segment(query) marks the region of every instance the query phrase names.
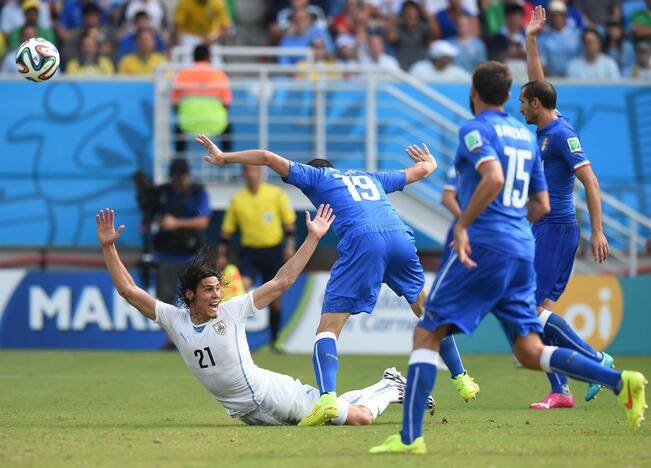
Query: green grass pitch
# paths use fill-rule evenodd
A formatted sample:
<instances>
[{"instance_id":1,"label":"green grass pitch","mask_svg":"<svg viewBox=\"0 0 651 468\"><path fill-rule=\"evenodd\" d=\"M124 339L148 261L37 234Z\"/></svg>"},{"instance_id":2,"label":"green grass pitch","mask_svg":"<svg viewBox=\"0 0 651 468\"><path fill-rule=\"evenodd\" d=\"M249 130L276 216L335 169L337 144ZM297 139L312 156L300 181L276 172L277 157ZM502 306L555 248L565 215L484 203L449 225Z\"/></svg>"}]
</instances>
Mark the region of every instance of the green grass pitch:
<instances>
[{"instance_id":1,"label":"green grass pitch","mask_svg":"<svg viewBox=\"0 0 651 468\"><path fill-rule=\"evenodd\" d=\"M230 417L194 379L175 352L50 352L0 351L0 466L214 466L326 466L331 467L404 466L651 466L651 419L636 432L628 431L624 414L611 393L605 389L596 402L585 403L582 398L587 384L572 382L578 405L572 410L528 411L527 404L547 394L547 380L543 374L515 368L510 356L465 356L465 365L483 389L478 399L466 404L457 395L446 373L440 373L436 385L437 414L425 418L425 437L430 453L426 456L367 456L366 450L400 429L401 406L393 405L370 427L249 427ZM362 387L377 381L385 367L394 366L405 371L406 356L344 356L340 356L339 391ZM262 352L253 355L257 364L314 383L309 355L278 356ZM651 377L651 357L622 357L616 361L617 367L635 368Z\"/></svg>"}]
</instances>

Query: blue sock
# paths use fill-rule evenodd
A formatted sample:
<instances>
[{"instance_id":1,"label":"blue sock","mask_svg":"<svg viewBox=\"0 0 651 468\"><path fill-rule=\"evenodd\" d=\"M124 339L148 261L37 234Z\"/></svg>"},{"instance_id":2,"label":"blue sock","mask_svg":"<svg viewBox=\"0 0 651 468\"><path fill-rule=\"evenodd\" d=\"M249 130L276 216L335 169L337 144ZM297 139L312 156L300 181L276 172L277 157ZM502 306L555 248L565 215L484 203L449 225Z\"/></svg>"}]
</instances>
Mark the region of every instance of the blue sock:
<instances>
[{"instance_id":1,"label":"blue sock","mask_svg":"<svg viewBox=\"0 0 651 468\"><path fill-rule=\"evenodd\" d=\"M421 348L413 351L410 358L407 379L407 385L405 391L403 405L403 423L401 433L402 442L407 445L412 444L414 440L422 435L422 429L427 400L431 394L434 386L437 371L436 364L436 353L430 350Z\"/></svg>"},{"instance_id":2,"label":"blue sock","mask_svg":"<svg viewBox=\"0 0 651 468\"><path fill-rule=\"evenodd\" d=\"M451 377L454 377L465 372L454 337L450 335L443 339L440 345L439 354L441 358L450 371Z\"/></svg>"},{"instance_id":3,"label":"blue sock","mask_svg":"<svg viewBox=\"0 0 651 468\"><path fill-rule=\"evenodd\" d=\"M331 332L323 332L316 335L314 344L313 363L316 381L321 393L336 392L336 379L338 368L338 360L336 336Z\"/></svg>"},{"instance_id":4,"label":"blue sock","mask_svg":"<svg viewBox=\"0 0 651 468\"><path fill-rule=\"evenodd\" d=\"M564 374L553 372L546 374L549 381L551 385L551 392L556 393L565 394L569 395L570 393L567 377Z\"/></svg>"},{"instance_id":5,"label":"blue sock","mask_svg":"<svg viewBox=\"0 0 651 468\"><path fill-rule=\"evenodd\" d=\"M547 372L553 371L562 373L582 381L590 383L597 383L614 390L616 394L621 390L620 386L621 376L620 372L605 367L571 349L559 348L552 346L545 346L540 359L540 367Z\"/></svg>"},{"instance_id":6,"label":"blue sock","mask_svg":"<svg viewBox=\"0 0 651 468\"><path fill-rule=\"evenodd\" d=\"M539 318L541 324L544 330L544 334L543 341L549 342L550 344L574 350L579 352L583 355L592 360L600 363L603 358L602 354L594 349L576 334L570 325L559 315L544 309Z\"/></svg>"}]
</instances>

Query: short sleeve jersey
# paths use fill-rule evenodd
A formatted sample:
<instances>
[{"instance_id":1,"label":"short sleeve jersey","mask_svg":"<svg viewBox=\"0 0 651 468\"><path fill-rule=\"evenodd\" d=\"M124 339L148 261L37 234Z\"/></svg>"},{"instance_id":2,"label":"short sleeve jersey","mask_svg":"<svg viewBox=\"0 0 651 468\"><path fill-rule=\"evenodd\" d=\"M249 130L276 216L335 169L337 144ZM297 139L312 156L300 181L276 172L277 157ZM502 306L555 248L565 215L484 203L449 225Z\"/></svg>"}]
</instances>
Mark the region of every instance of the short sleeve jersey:
<instances>
[{"instance_id":1,"label":"short sleeve jersey","mask_svg":"<svg viewBox=\"0 0 651 468\"><path fill-rule=\"evenodd\" d=\"M455 162L455 166L459 179L459 198L462 209L466 208L481 179L478 170L483 163L492 160L500 161L504 174L504 185L501 192L475 220L468 230L471 245L480 245L485 248L532 261L534 254L532 231L528 222L526 205L529 193L545 191L547 187L542 169L539 150L533 136L523 124L506 113L495 110L487 110L464 124L459 131L459 144Z\"/></svg>"},{"instance_id":2,"label":"short sleeve jersey","mask_svg":"<svg viewBox=\"0 0 651 468\"><path fill-rule=\"evenodd\" d=\"M269 386L268 371L259 368L255 365L251 356L245 332L245 320L256 311L251 293L245 295L236 297L220 304L216 317L199 326L192 324L189 311L158 301L156 303L156 322L164 329L179 351L186 365L195 377L226 409L229 414L234 417L242 416L256 409L267 394Z\"/></svg>"},{"instance_id":3,"label":"short sleeve jersey","mask_svg":"<svg viewBox=\"0 0 651 468\"><path fill-rule=\"evenodd\" d=\"M410 230L402 221L388 200L387 194L404 188L406 181L406 174L402 171L394 171L370 173L356 170L340 170L328 168L319 168L292 162L286 182L297 187L305 194L316 208L321 204L330 204L336 217L332 227L339 238L361 232L373 232L400 229Z\"/></svg>"},{"instance_id":4,"label":"short sleeve jersey","mask_svg":"<svg viewBox=\"0 0 651 468\"><path fill-rule=\"evenodd\" d=\"M576 223L576 214L573 199L573 192L575 181L575 171L579 168L590 164L584 153L578 136L576 132L565 118L560 117L541 129L537 130L537 137L543 163L544 173L549 189L551 212L539 222L544 223Z\"/></svg>"},{"instance_id":5,"label":"short sleeve jersey","mask_svg":"<svg viewBox=\"0 0 651 468\"><path fill-rule=\"evenodd\" d=\"M458 180L456 171L454 167L455 166L451 166L448 171L446 175L446 180L444 186L444 190L450 190L448 191L458 192Z\"/></svg>"},{"instance_id":6,"label":"short sleeve jersey","mask_svg":"<svg viewBox=\"0 0 651 468\"><path fill-rule=\"evenodd\" d=\"M193 184L190 190L182 193L174 190L170 184L164 184L160 189L160 204L158 207L158 214L163 215L170 214L178 218L191 218L199 216L210 216L211 210L208 196L203 186L197 184Z\"/></svg>"},{"instance_id":7,"label":"short sleeve jersey","mask_svg":"<svg viewBox=\"0 0 651 468\"><path fill-rule=\"evenodd\" d=\"M292 207L288 196L283 190L276 186L263 182L256 193L252 193L248 188L244 188L234 195L224 217L222 224L222 231L231 234L239 229L241 238L241 246L258 249L274 247L281 244L283 240L283 226L295 223L296 215Z\"/></svg>"}]
</instances>

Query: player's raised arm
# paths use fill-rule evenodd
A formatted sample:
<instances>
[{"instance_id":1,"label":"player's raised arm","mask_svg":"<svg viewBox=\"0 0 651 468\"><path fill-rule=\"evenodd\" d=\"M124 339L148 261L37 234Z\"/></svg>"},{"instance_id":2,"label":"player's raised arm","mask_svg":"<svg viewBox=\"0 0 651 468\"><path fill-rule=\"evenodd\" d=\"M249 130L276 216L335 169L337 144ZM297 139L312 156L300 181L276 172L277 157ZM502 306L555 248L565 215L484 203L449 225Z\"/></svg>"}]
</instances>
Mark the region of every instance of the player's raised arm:
<instances>
[{"instance_id":1,"label":"player's raised arm","mask_svg":"<svg viewBox=\"0 0 651 468\"><path fill-rule=\"evenodd\" d=\"M537 36L544 28L546 17L546 13L544 7L538 5L534 10L529 24L526 29L526 55L528 75L528 79L531 81L545 80L544 72L540 58L537 43Z\"/></svg>"},{"instance_id":2,"label":"player's raised arm","mask_svg":"<svg viewBox=\"0 0 651 468\"><path fill-rule=\"evenodd\" d=\"M306 211L306 222L308 234L305 240L298 250L280 269L276 274L274 278L252 292L255 309L261 309L280 297L282 293L288 289L295 281L298 276L303 270L314 252L319 241L327 232L335 217L329 205L320 205L315 216L314 220L311 220L309 212Z\"/></svg>"},{"instance_id":3,"label":"player's raised arm","mask_svg":"<svg viewBox=\"0 0 651 468\"><path fill-rule=\"evenodd\" d=\"M217 166L236 163L251 165L267 166L282 177L287 178L291 162L281 156L267 150L257 149L247 150L236 152L222 152L206 135L196 135L198 136L194 139L210 152L203 159L207 162Z\"/></svg>"},{"instance_id":4,"label":"player's raised arm","mask_svg":"<svg viewBox=\"0 0 651 468\"><path fill-rule=\"evenodd\" d=\"M406 180L405 184L416 182L425 178L432 174L437 169L437 163L435 159L431 154L425 143L423 143L421 148L417 145L410 145L406 150L407 155L414 161L414 165L406 169L405 168Z\"/></svg>"},{"instance_id":5,"label":"player's raised arm","mask_svg":"<svg viewBox=\"0 0 651 468\"><path fill-rule=\"evenodd\" d=\"M156 300L145 291L138 287L119 257L115 242L124 229L124 225L120 225L116 231L114 227L114 211L108 209L100 210L96 217L98 239L103 251L103 256L108 270L115 287L120 295L125 298L128 302L144 315L152 320L156 320L155 306Z\"/></svg>"},{"instance_id":6,"label":"player's raised arm","mask_svg":"<svg viewBox=\"0 0 651 468\"><path fill-rule=\"evenodd\" d=\"M602 223L602 211L599 186L597 178L592 170L590 165L586 164L576 170L575 175L581 182L585 188L586 198L591 224L591 247L593 258L597 263L601 263L606 260L610 252L608 242L603 232Z\"/></svg>"}]
</instances>

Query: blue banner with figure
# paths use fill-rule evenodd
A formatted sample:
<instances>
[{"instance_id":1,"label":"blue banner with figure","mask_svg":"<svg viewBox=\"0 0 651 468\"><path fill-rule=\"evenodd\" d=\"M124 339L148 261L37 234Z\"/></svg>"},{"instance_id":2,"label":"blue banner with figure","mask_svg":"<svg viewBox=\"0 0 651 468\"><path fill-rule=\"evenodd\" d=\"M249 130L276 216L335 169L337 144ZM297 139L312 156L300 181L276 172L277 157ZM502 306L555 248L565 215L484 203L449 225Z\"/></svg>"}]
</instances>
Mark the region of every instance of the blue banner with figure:
<instances>
[{"instance_id":1,"label":"blue banner with figure","mask_svg":"<svg viewBox=\"0 0 651 468\"><path fill-rule=\"evenodd\" d=\"M121 239L125 245L137 246L140 238L137 228L140 218L132 176L137 169L151 174L153 145L153 84L148 81L79 81L59 79L38 85L22 80L0 80L0 100L4 109L0 116L0 145L4 168L0 176L0 245L73 247L95 245L94 215L99 208L110 206L117 210L127 228ZM647 111L651 106L651 87L637 84L596 85L563 83L557 85L559 110L569 119L580 134L582 145L598 176L601 187L630 206L647 214L651 214L651 147L647 143ZM359 167L364 164L364 92L329 91L329 123L336 122L338 118L359 118L359 124L328 128L328 133L337 133L326 149L349 156L338 161L342 166ZM287 100L292 100L297 117L311 118L314 107L315 92L287 93L280 87L270 95L270 131L275 135L293 135L286 142L275 138L270 149L280 152L291 151L309 156L313 150L313 126L302 124L303 118L291 123L272 117L287 114ZM252 144L250 135L257 135L258 123L249 117L258 113L258 97L252 90L236 90L229 112L233 121L233 137L236 150ZM398 125L397 113L414 114L385 92L378 94L379 130L384 137L382 152L403 155L405 129ZM469 88L468 84L435 84L434 89L461 105L467 107ZM518 88L516 84L505 109L519 117ZM418 99L418 92L406 84L395 84L400 90ZM459 123L459 119L442 106L433 109ZM414 128L437 124L422 121L423 116L414 116ZM440 142L449 146L455 142Z\"/></svg>"},{"instance_id":2,"label":"blue banner with figure","mask_svg":"<svg viewBox=\"0 0 651 468\"><path fill-rule=\"evenodd\" d=\"M130 227L121 238L126 245L140 244L139 226L140 218L132 179L134 171L141 170L152 173L152 112L153 90L152 83L96 81L91 82L55 81L38 85L22 80L0 82L0 100L4 109L0 120L0 145L4 167L0 177L0 245L88 246L96 244L94 214L101 208L110 206L120 212L124 224Z\"/></svg>"}]
</instances>

